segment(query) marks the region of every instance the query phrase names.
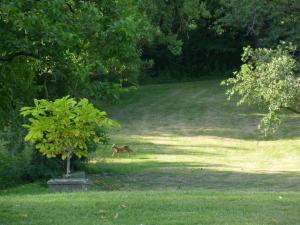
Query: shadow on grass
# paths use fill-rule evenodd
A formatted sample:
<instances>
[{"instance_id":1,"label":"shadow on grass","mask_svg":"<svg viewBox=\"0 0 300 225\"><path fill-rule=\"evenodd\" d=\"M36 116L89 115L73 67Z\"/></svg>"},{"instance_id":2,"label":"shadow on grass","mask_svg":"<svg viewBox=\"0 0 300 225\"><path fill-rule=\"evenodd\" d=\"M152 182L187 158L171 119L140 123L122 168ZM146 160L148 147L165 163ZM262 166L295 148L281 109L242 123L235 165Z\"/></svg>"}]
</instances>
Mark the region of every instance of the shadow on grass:
<instances>
[{"instance_id":1,"label":"shadow on grass","mask_svg":"<svg viewBox=\"0 0 300 225\"><path fill-rule=\"evenodd\" d=\"M251 173L245 171L241 168L223 164L200 163L190 162L168 162L146 161L148 162L112 163L94 163L87 166L88 177L93 181L92 191L152 191L175 190L181 190L185 191L194 190L230 191L277 192L300 192L300 172L282 171L272 173L262 170ZM32 195L49 194L45 180L37 183L21 185L5 190L0 190L0 195Z\"/></svg>"},{"instance_id":2,"label":"shadow on grass","mask_svg":"<svg viewBox=\"0 0 300 225\"><path fill-rule=\"evenodd\" d=\"M221 164L211 164L187 162L181 163L148 161L141 163L117 163L101 165L97 164L91 167L89 172L99 172L96 174L90 174L90 178L94 181L94 190L114 190L131 191L175 189L189 190L200 189L228 191L300 191L300 180L299 178L300 172L281 171L275 173L271 173L267 171L259 171L255 173L243 172L242 168L234 168L234 170L226 171L219 170L216 168L230 168L230 166Z\"/></svg>"},{"instance_id":3,"label":"shadow on grass","mask_svg":"<svg viewBox=\"0 0 300 225\"><path fill-rule=\"evenodd\" d=\"M46 180L42 180L37 182L32 183L28 183L20 184L15 186L0 190L0 196L3 195L32 195L45 194L49 193Z\"/></svg>"}]
</instances>

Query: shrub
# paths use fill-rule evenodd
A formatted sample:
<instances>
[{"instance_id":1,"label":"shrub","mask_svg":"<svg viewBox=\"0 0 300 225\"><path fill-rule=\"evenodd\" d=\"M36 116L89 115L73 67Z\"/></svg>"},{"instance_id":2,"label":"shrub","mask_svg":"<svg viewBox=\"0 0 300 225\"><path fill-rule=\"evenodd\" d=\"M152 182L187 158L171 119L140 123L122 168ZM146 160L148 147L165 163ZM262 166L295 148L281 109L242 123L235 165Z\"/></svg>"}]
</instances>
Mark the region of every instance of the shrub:
<instances>
[{"instance_id":1,"label":"shrub","mask_svg":"<svg viewBox=\"0 0 300 225\"><path fill-rule=\"evenodd\" d=\"M27 172L30 164L31 150L30 148L25 148L22 152L18 152L14 153L14 152L8 150L7 144L4 140L0 140L0 188L4 188L11 185L16 184L22 180L22 178Z\"/></svg>"}]
</instances>

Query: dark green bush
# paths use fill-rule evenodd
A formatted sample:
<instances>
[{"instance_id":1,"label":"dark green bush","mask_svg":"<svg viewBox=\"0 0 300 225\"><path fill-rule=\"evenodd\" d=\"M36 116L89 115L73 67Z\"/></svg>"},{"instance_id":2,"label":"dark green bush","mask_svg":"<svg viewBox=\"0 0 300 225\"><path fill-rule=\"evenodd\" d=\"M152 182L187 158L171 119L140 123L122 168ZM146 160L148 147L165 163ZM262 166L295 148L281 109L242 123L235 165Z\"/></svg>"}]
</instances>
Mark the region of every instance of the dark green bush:
<instances>
[{"instance_id":1,"label":"dark green bush","mask_svg":"<svg viewBox=\"0 0 300 225\"><path fill-rule=\"evenodd\" d=\"M34 148L31 155L30 164L25 172L22 176L23 180L30 181L53 178L57 177L61 177L64 171L65 166L62 160L58 157L49 159L44 156L39 152L36 150Z\"/></svg>"},{"instance_id":2,"label":"dark green bush","mask_svg":"<svg viewBox=\"0 0 300 225\"><path fill-rule=\"evenodd\" d=\"M28 170L30 164L31 150L30 148L26 148L21 152L17 152L9 151L7 144L4 140L0 140L0 188L3 188L12 185L16 184L22 181L22 178L24 175Z\"/></svg>"}]
</instances>

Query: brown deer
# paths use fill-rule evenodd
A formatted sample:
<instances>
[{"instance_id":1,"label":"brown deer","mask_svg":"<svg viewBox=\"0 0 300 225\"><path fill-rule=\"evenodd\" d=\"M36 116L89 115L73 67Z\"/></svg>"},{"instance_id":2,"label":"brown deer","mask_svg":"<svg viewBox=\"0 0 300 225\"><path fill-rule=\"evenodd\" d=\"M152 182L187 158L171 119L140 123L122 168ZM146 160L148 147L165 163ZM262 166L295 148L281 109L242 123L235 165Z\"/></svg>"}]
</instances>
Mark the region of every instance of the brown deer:
<instances>
[{"instance_id":1,"label":"brown deer","mask_svg":"<svg viewBox=\"0 0 300 225\"><path fill-rule=\"evenodd\" d=\"M130 157L130 153L133 153L133 151L134 150L130 149L129 145L125 145L121 147L119 147L115 144L113 144L112 147L113 151L114 151L112 155L113 156L116 154L118 154L118 158L120 154L126 151L127 151L127 152Z\"/></svg>"}]
</instances>

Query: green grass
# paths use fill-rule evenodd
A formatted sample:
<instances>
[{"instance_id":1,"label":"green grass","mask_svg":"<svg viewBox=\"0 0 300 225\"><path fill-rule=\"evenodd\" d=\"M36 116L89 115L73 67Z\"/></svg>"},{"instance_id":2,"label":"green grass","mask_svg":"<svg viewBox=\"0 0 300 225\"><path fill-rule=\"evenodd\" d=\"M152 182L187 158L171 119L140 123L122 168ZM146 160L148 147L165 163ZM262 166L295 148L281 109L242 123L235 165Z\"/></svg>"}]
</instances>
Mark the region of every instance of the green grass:
<instances>
[{"instance_id":1,"label":"green grass","mask_svg":"<svg viewBox=\"0 0 300 225\"><path fill-rule=\"evenodd\" d=\"M236 107L235 103L226 101L223 88L219 86L219 81L203 81L199 82L142 86L139 90L125 95L120 104L108 108L108 113L122 124L122 129L113 131L111 142L120 145L128 143L135 152L130 158L125 154L119 157L111 157L111 145L103 146L91 156L86 169L94 183L91 193L49 194L44 183L39 183L24 185L0 192L0 225L17 224L63 224L118 224L122 225L147 224L180 224L184 225L211 224L300 224L299 208L300 204L300 147L299 117L290 114L286 114L286 122L276 134L268 138L262 138L256 129L263 112L254 107Z\"/></svg>"},{"instance_id":2,"label":"green grass","mask_svg":"<svg viewBox=\"0 0 300 225\"><path fill-rule=\"evenodd\" d=\"M187 224L220 224L224 225L245 224L298 224L299 218L300 196L294 193L248 193L214 192L194 192L172 191L168 192L160 191L155 192L150 191L148 192L97 192L70 194L55 194L12 196L1 197L1 206L0 210L2 223L7 225L44 224L59 225L70 224L75 225L122 224L138 225L142 224L153 225L162 224L166 225Z\"/></svg>"}]
</instances>

